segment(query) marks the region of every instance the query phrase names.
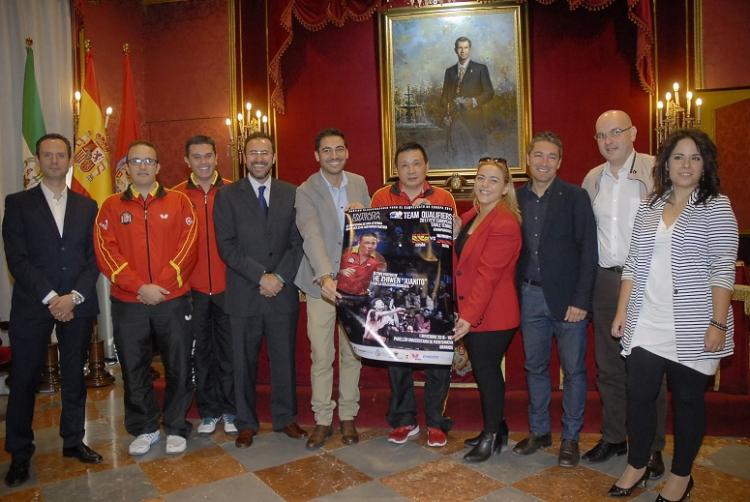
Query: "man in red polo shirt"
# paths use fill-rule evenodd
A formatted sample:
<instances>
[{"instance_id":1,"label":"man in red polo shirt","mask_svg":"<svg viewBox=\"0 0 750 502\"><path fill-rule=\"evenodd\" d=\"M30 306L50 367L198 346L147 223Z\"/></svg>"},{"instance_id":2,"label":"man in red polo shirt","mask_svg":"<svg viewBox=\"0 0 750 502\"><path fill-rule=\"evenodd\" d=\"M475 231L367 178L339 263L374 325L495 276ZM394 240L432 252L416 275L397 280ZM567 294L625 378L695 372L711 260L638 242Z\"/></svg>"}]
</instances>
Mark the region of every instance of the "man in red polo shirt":
<instances>
[{"instance_id":1,"label":"man in red polo shirt","mask_svg":"<svg viewBox=\"0 0 750 502\"><path fill-rule=\"evenodd\" d=\"M372 199L371 207L435 205L452 207L456 213L456 205L452 195L446 190L429 184L426 180L426 174L429 169L428 158L424 148L417 143L406 143L397 149L395 158L399 179L396 183L384 187L375 192ZM393 429L389 434L388 441L398 444L403 444L411 437L415 437L420 431L417 421L412 365L392 362L389 366L391 396L387 418ZM443 415L451 378L451 367L444 365L422 365L426 378L424 391L428 446L441 447L447 443L446 433L452 425L451 419Z\"/></svg>"}]
</instances>

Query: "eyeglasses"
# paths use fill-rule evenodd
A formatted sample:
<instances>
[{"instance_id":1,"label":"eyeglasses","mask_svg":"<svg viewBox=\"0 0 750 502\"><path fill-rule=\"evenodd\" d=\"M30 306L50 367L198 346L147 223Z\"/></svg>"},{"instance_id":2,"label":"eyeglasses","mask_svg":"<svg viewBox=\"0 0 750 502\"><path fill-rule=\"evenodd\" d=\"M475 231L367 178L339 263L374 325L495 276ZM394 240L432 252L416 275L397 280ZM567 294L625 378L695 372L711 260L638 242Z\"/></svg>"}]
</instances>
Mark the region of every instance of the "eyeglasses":
<instances>
[{"instance_id":1,"label":"eyeglasses","mask_svg":"<svg viewBox=\"0 0 750 502\"><path fill-rule=\"evenodd\" d=\"M633 128L632 125L624 129L620 128L615 128L607 132L599 132L594 135L594 139L598 141L603 141L608 138L614 139L620 136L625 132Z\"/></svg>"},{"instance_id":2,"label":"eyeglasses","mask_svg":"<svg viewBox=\"0 0 750 502\"><path fill-rule=\"evenodd\" d=\"M158 159L150 158L146 158L142 159L138 158L134 158L130 159L127 159L127 164L134 167L139 167L142 165L148 167L154 166L158 163Z\"/></svg>"}]
</instances>

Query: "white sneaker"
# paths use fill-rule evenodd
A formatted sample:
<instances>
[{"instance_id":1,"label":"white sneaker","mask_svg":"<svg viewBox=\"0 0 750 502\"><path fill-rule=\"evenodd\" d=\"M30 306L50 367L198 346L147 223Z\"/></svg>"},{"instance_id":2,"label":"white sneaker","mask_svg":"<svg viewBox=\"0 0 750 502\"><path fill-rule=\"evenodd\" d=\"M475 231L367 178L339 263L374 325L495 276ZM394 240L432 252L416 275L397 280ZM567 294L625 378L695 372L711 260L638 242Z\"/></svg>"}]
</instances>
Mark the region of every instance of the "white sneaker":
<instances>
[{"instance_id":1,"label":"white sneaker","mask_svg":"<svg viewBox=\"0 0 750 502\"><path fill-rule=\"evenodd\" d=\"M160 430L153 431L155 432L140 434L129 444L129 454L133 456L145 455L150 449L152 445L157 443L160 439Z\"/></svg>"},{"instance_id":2,"label":"white sneaker","mask_svg":"<svg viewBox=\"0 0 750 502\"><path fill-rule=\"evenodd\" d=\"M221 417L207 417L203 418L197 429L197 433L202 436L212 435L215 431L217 423L221 420Z\"/></svg>"},{"instance_id":3,"label":"white sneaker","mask_svg":"<svg viewBox=\"0 0 750 502\"><path fill-rule=\"evenodd\" d=\"M178 454L183 452L186 450L187 442L185 438L181 436L177 435L168 435L166 442L166 454Z\"/></svg>"},{"instance_id":4,"label":"white sneaker","mask_svg":"<svg viewBox=\"0 0 750 502\"><path fill-rule=\"evenodd\" d=\"M222 415L222 419L224 423L224 430L225 434L232 435L236 435L240 433L234 423L235 419L234 415L226 413Z\"/></svg>"}]
</instances>

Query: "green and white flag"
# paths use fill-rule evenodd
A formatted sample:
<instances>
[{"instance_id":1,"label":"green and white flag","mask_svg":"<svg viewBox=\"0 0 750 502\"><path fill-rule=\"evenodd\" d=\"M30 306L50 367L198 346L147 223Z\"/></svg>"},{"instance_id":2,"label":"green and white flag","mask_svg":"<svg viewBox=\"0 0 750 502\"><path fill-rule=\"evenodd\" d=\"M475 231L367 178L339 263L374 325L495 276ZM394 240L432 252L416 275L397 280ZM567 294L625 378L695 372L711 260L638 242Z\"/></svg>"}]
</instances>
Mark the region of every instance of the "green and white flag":
<instances>
[{"instance_id":1,"label":"green and white flag","mask_svg":"<svg viewBox=\"0 0 750 502\"><path fill-rule=\"evenodd\" d=\"M32 188L40 182L42 175L34 155L36 142L41 137L46 134L46 130L35 75L34 58L31 38L26 39L26 56L23 92L23 108L22 127L23 143L22 147L24 164L23 169L25 189Z\"/></svg>"}]
</instances>

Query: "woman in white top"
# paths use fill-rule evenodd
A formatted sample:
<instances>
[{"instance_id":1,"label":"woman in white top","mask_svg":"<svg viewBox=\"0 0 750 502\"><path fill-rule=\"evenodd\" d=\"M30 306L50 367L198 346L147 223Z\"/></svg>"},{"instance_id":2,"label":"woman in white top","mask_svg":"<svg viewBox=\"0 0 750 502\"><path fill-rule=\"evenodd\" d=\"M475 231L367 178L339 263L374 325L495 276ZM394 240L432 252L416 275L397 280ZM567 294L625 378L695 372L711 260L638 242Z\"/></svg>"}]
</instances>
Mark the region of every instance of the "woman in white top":
<instances>
[{"instance_id":1,"label":"woman in white top","mask_svg":"<svg viewBox=\"0 0 750 502\"><path fill-rule=\"evenodd\" d=\"M694 485L690 471L704 436L705 418L704 391L721 358L732 354L734 326L730 308L731 293L733 289L738 240L737 223L727 197L720 194L716 148L708 136L698 129L677 130L662 145L656 158L654 171L655 191L641 204L636 217L629 254L623 272L617 311L612 327L612 335L621 339L628 372L627 391L628 467L608 493L614 497L629 496L636 485L645 485L649 448L654 436L656 417L656 398L665 372L672 392L674 424L674 457L670 475L656 501L684 500Z\"/></svg>"}]
</instances>

